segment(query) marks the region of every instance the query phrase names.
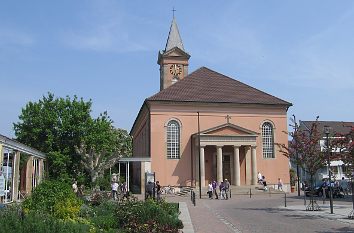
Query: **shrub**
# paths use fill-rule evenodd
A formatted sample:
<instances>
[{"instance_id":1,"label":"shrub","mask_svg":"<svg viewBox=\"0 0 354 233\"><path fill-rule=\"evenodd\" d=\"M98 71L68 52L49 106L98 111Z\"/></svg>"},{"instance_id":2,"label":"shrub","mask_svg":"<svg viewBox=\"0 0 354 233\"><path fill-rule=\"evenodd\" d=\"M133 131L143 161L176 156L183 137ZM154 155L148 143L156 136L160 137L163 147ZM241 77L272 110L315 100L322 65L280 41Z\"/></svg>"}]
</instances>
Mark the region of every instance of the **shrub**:
<instances>
[{"instance_id":1,"label":"shrub","mask_svg":"<svg viewBox=\"0 0 354 233\"><path fill-rule=\"evenodd\" d=\"M92 211L93 214L91 215L90 222L94 224L98 229L108 231L114 229L118 229L119 227L118 220L117 222L116 212L118 208L118 206L117 202L112 202L106 201L97 206L93 206Z\"/></svg>"},{"instance_id":2,"label":"shrub","mask_svg":"<svg viewBox=\"0 0 354 233\"><path fill-rule=\"evenodd\" d=\"M179 212L175 205L163 201L159 202L150 199L144 202L140 201L132 201L122 202L117 210L117 219L121 228L122 228L128 232L178 232L178 229L183 227L182 222L178 218Z\"/></svg>"},{"instance_id":3,"label":"shrub","mask_svg":"<svg viewBox=\"0 0 354 233\"><path fill-rule=\"evenodd\" d=\"M76 197L75 193L72 190L70 185L66 183L58 181L45 181L35 188L31 196L24 201L23 207L26 212L31 212L44 213L49 214L58 218L65 219L75 219L78 215L82 201Z\"/></svg>"},{"instance_id":4,"label":"shrub","mask_svg":"<svg viewBox=\"0 0 354 233\"><path fill-rule=\"evenodd\" d=\"M0 232L13 233L19 233L17 232L26 233L34 233L32 232L41 233L45 233L49 232L54 233L82 233L93 232L91 227L89 225L67 221L60 220L48 215L42 213L30 212L29 214L23 215L20 206L14 206L12 207L8 207L4 210L0 210Z\"/></svg>"}]
</instances>

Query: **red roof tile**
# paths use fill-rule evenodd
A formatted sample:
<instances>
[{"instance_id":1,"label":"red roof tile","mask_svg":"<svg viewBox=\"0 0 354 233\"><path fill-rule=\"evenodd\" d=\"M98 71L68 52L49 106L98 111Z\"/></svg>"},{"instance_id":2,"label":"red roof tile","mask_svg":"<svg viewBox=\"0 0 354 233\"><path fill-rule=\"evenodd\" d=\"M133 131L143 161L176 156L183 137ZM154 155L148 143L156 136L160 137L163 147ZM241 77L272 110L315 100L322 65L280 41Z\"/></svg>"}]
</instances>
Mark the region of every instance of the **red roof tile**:
<instances>
[{"instance_id":1,"label":"red roof tile","mask_svg":"<svg viewBox=\"0 0 354 233\"><path fill-rule=\"evenodd\" d=\"M217 103L227 103L250 104L282 105L292 106L292 104L288 102L254 88L236 80L204 67L201 67L181 80L167 88L148 98L147 101L161 101L184 102L194 102Z\"/></svg>"}]
</instances>

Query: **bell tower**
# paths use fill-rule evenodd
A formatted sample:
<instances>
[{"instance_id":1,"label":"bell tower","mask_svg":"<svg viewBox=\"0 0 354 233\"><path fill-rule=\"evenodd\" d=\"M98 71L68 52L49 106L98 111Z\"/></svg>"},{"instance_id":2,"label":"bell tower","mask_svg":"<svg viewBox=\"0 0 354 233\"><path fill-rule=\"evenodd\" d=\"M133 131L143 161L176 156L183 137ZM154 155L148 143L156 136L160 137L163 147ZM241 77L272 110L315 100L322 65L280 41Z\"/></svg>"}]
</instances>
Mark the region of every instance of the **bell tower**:
<instances>
[{"instance_id":1,"label":"bell tower","mask_svg":"<svg viewBox=\"0 0 354 233\"><path fill-rule=\"evenodd\" d=\"M188 75L188 62L190 55L186 52L185 52L184 48L175 18L173 17L169 33L166 44L165 49L161 51L159 51L157 63L160 65L160 91L168 87L182 79Z\"/></svg>"}]
</instances>

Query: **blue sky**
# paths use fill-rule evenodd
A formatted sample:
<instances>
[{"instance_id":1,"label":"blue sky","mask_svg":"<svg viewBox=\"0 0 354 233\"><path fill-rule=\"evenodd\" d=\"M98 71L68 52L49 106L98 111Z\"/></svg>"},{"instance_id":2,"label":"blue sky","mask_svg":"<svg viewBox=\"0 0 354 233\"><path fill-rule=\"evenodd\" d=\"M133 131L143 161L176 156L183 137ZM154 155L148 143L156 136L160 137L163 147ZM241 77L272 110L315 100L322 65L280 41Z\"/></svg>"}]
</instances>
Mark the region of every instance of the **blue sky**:
<instances>
[{"instance_id":1,"label":"blue sky","mask_svg":"<svg viewBox=\"0 0 354 233\"><path fill-rule=\"evenodd\" d=\"M189 71L192 71L202 66L208 67L294 104L288 111L288 116L295 114L300 120L314 120L318 114L321 120L354 121L354 1L299 0L295 1L233 1L219 0L179 1L175 0L145 1L84 0L78 1L67 0L55 1L22 1L0 0L0 7L0 134L14 138L12 124L17 121L23 107L30 101L37 101L49 91L60 97L78 95L86 100L93 99L93 117L106 110L113 120L115 126L129 131L144 100L159 91L159 68L157 64L158 51L164 49L172 17L172 7L177 8L175 14L185 49L191 55Z\"/></svg>"}]
</instances>

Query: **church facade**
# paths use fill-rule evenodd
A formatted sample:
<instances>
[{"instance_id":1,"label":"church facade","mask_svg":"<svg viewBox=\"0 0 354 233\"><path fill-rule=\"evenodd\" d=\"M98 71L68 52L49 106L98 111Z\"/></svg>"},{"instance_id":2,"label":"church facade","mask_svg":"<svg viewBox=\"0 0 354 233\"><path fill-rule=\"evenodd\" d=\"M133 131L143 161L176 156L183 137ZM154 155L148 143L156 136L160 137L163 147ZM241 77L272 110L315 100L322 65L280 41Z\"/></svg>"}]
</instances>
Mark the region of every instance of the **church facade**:
<instances>
[{"instance_id":1,"label":"church facade","mask_svg":"<svg viewBox=\"0 0 354 233\"><path fill-rule=\"evenodd\" d=\"M201 67L188 75L188 63L190 56L185 50L174 17L172 21L165 49L159 52L158 61L160 68L160 91L145 100L137 116L130 133L133 138L133 157L149 157L150 161L133 165L133 181L139 183L144 187L145 172L155 172L156 179L164 186L190 186L194 187L200 184L203 188L211 181L215 180L220 182L227 178L232 185L240 186L257 184L257 173L261 172L266 178L269 183L277 183L278 178L282 179L285 185L289 183L289 160L278 151L276 143L287 144L288 139L284 131L287 131L287 110L293 104L273 96L205 67Z\"/></svg>"}]
</instances>

